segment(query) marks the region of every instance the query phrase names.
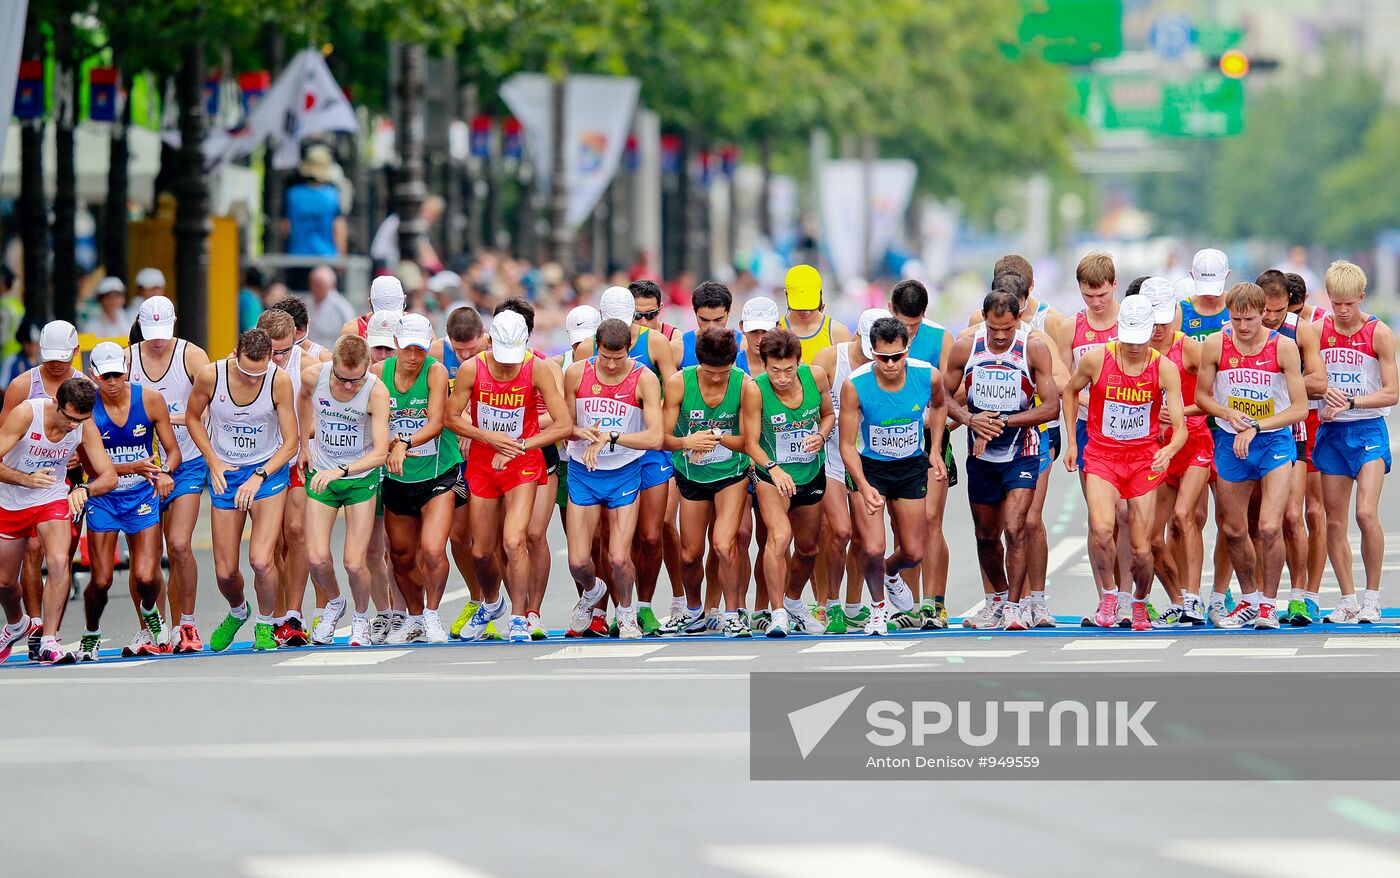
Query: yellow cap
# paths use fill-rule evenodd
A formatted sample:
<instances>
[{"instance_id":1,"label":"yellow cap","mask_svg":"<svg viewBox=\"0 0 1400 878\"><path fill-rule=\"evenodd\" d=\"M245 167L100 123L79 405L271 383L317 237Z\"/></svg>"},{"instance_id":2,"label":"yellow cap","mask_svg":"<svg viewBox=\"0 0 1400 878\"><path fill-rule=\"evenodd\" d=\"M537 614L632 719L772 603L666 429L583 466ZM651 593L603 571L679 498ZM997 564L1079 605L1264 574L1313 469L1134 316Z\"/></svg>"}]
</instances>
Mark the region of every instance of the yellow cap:
<instances>
[{"instance_id":1,"label":"yellow cap","mask_svg":"<svg viewBox=\"0 0 1400 878\"><path fill-rule=\"evenodd\" d=\"M789 310L800 311L817 311L822 305L822 280L818 271L810 265L800 264L789 269L786 275L785 286Z\"/></svg>"}]
</instances>

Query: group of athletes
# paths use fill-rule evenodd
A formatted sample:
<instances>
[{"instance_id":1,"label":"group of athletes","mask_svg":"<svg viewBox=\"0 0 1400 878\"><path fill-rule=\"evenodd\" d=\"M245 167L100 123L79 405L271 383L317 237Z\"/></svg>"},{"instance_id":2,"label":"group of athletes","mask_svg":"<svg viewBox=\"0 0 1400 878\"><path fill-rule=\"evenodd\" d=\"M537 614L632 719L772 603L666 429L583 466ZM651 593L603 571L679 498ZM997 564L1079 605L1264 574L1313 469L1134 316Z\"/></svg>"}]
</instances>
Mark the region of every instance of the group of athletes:
<instances>
[{"instance_id":1,"label":"group of athletes","mask_svg":"<svg viewBox=\"0 0 1400 878\"><path fill-rule=\"evenodd\" d=\"M1042 510L1054 461L1081 475L1098 609L1081 624L1142 630L1181 625L1270 628L1323 621L1316 597L1329 558L1343 597L1326 622L1378 622L1383 536L1376 509L1391 454L1385 419L1398 388L1392 331L1362 308L1367 278L1355 264L1334 262L1324 279L1331 312L1310 305L1302 278L1273 270L1228 288L1226 255L1203 249L1182 281L1139 277L1120 296L1112 258L1090 253L1075 270L1085 308L1069 318L1036 299L1030 262L1012 254L997 261L990 293L959 335L926 318L928 291L906 279L850 330L826 315L820 274L802 264L787 273L785 315L773 299L750 298L731 329L732 294L713 281L693 290L694 331L661 323L662 291L649 280L611 289L566 316L570 349L553 358L531 348L534 308L522 298L501 303L487 328L473 307L452 310L440 339L425 316L404 311L404 291L393 276L373 281L370 311L347 324L331 350L307 340L307 308L293 296L271 307L221 361L175 335L175 307L160 295L143 302L130 345L97 344L86 376L75 367L78 333L61 320L43 328L40 364L7 387L0 441L0 661L26 639L31 659L50 665L97 660L119 536L129 542L131 599L141 624L126 656L204 650L194 615L198 570L190 539L208 489L215 574L228 611L207 646L223 652L252 617L254 650L334 643L347 613L349 645L548 637L540 615L552 558L545 534L559 507L578 599L568 621L568 637L833 634L945 628L949 552L941 527L950 486L966 482L985 597L963 626L1014 631L1055 626L1045 598L1048 546ZM85 525L92 578L83 592L84 631L75 652L59 644L75 543ZM471 597L449 630L438 613L454 561ZM1211 496L1218 530L1212 594L1202 599L1203 535ZM1354 493L1366 582L1358 601L1347 533ZM659 619L652 604L663 565L671 573L671 611ZM344 595L332 553L332 531L342 510ZM961 476L950 436L961 428L967 437ZM1168 602L1159 614L1147 601L1155 577ZM255 605L248 604L241 553L246 548ZM1286 565L1292 590L1282 610L1277 590ZM308 581L316 609L305 622Z\"/></svg>"}]
</instances>

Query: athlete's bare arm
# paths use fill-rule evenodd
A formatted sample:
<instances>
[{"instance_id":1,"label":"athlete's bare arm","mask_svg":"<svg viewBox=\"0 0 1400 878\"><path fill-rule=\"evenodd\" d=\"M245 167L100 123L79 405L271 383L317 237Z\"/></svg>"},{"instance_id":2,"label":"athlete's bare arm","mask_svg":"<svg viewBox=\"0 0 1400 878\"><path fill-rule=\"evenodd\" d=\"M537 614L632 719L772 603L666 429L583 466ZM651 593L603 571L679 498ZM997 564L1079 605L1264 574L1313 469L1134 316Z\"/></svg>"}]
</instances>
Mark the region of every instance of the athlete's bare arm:
<instances>
[{"instance_id":1,"label":"athlete's bare arm","mask_svg":"<svg viewBox=\"0 0 1400 878\"><path fill-rule=\"evenodd\" d=\"M0 428L0 459L15 448L29 429L32 417L30 410L12 410L4 416L3 424ZM23 473L8 466L0 460L0 482L11 484L26 488L45 488L55 484L57 467L41 469L33 473Z\"/></svg>"},{"instance_id":2,"label":"athlete's bare arm","mask_svg":"<svg viewBox=\"0 0 1400 878\"><path fill-rule=\"evenodd\" d=\"M964 401L958 395L967 361L973 345L973 337L966 329L954 343L948 358L947 368L942 374L942 380L947 397L948 418L956 424L970 426L977 435L989 439L999 434L1001 426L999 420L995 425L989 424L996 418L990 418L984 413L974 416L969 413Z\"/></svg>"},{"instance_id":3,"label":"athlete's bare arm","mask_svg":"<svg viewBox=\"0 0 1400 878\"><path fill-rule=\"evenodd\" d=\"M18 404L26 399L28 395L33 369L29 369L22 373L9 383L4 394L3 407L0 411L0 416L7 416Z\"/></svg>"},{"instance_id":4,"label":"athlete's bare arm","mask_svg":"<svg viewBox=\"0 0 1400 878\"><path fill-rule=\"evenodd\" d=\"M1104 361L1104 348L1099 348L1086 353L1072 373L1061 397L1061 403L1066 429L1062 433L1063 459L1067 471L1074 472L1078 469L1078 452L1075 425L1078 411L1079 395L1098 380Z\"/></svg>"},{"instance_id":5,"label":"athlete's bare arm","mask_svg":"<svg viewBox=\"0 0 1400 878\"><path fill-rule=\"evenodd\" d=\"M358 335L358 316L343 325L338 335Z\"/></svg>"},{"instance_id":6,"label":"athlete's bare arm","mask_svg":"<svg viewBox=\"0 0 1400 878\"><path fill-rule=\"evenodd\" d=\"M205 366L209 365L211 361L206 351L188 341L184 347L184 365L187 375L193 380ZM187 418L188 414L188 403L185 411L178 412L171 415L172 425L188 426Z\"/></svg>"},{"instance_id":7,"label":"athlete's bare arm","mask_svg":"<svg viewBox=\"0 0 1400 878\"><path fill-rule=\"evenodd\" d=\"M300 449L299 460L310 463L310 444L315 432L315 413L312 403L320 375L321 365L312 365L303 369L297 401L299 432L298 441Z\"/></svg>"},{"instance_id":8,"label":"athlete's bare arm","mask_svg":"<svg viewBox=\"0 0 1400 878\"><path fill-rule=\"evenodd\" d=\"M742 451L749 456L756 468L765 469L771 460L761 445L762 397L756 383L746 382L741 391L740 422L740 432L745 441Z\"/></svg>"},{"instance_id":9,"label":"athlete's bare arm","mask_svg":"<svg viewBox=\"0 0 1400 878\"><path fill-rule=\"evenodd\" d=\"M1397 370L1394 334L1385 323L1379 323L1374 331L1372 340L1373 350L1379 366L1380 389L1374 393L1352 397L1351 405L1357 408L1376 408L1396 405L1400 394L1400 382L1397 378ZM1340 391L1329 390L1326 396L1329 405L1323 409L1323 420L1329 420L1338 411L1346 408L1347 403Z\"/></svg>"},{"instance_id":10,"label":"athlete's bare arm","mask_svg":"<svg viewBox=\"0 0 1400 878\"><path fill-rule=\"evenodd\" d=\"M657 450L661 448L662 431L661 388L659 379L648 370L643 370L638 385L638 394L643 411L644 429L641 433L621 434L617 443L634 449Z\"/></svg>"},{"instance_id":11,"label":"athlete's bare arm","mask_svg":"<svg viewBox=\"0 0 1400 878\"><path fill-rule=\"evenodd\" d=\"M1181 376L1174 363L1165 358L1159 358L1159 384L1163 393L1164 406L1168 413L1172 434L1170 442L1156 451L1153 458L1152 471L1159 473L1165 472L1169 466L1171 461L1184 446L1189 437L1185 427L1184 403L1181 394Z\"/></svg>"},{"instance_id":12,"label":"athlete's bare arm","mask_svg":"<svg viewBox=\"0 0 1400 878\"><path fill-rule=\"evenodd\" d=\"M553 361L553 359L538 359L536 360L553 378L556 386L563 394L563 374L562 365ZM538 422L541 429L546 429L553 421L547 412L538 414ZM576 410L572 407L568 407L570 413Z\"/></svg>"},{"instance_id":13,"label":"athlete's bare arm","mask_svg":"<svg viewBox=\"0 0 1400 878\"><path fill-rule=\"evenodd\" d=\"M664 390L662 416L662 449L667 451L692 450L686 441L689 437L674 436L678 422L684 389L683 373L677 372L666 380Z\"/></svg>"},{"instance_id":14,"label":"athlete's bare arm","mask_svg":"<svg viewBox=\"0 0 1400 878\"><path fill-rule=\"evenodd\" d=\"M382 465L387 461L390 436L389 421L390 399L387 387L380 380L371 392L368 409L371 437L371 447L361 458L349 465L351 476L367 473Z\"/></svg>"},{"instance_id":15,"label":"athlete's bare arm","mask_svg":"<svg viewBox=\"0 0 1400 878\"><path fill-rule=\"evenodd\" d=\"M206 364L196 375L189 399L186 406L186 422L191 438L206 460L212 465L219 461L204 423L204 415L211 400L216 378L216 365Z\"/></svg>"},{"instance_id":16,"label":"athlete's bare arm","mask_svg":"<svg viewBox=\"0 0 1400 878\"><path fill-rule=\"evenodd\" d=\"M276 472L289 463L299 450L299 443L295 441L298 434L298 423L295 400L290 376L284 370L273 370L274 381L272 391L272 399L278 418L279 429L281 437L281 446L265 465L265 469L270 473Z\"/></svg>"},{"instance_id":17,"label":"athlete's bare arm","mask_svg":"<svg viewBox=\"0 0 1400 878\"><path fill-rule=\"evenodd\" d=\"M1327 389L1327 374L1320 352L1320 336L1319 329L1310 323L1300 321L1296 328L1296 344L1302 361L1304 385L1308 399L1322 399Z\"/></svg>"},{"instance_id":18,"label":"athlete's bare arm","mask_svg":"<svg viewBox=\"0 0 1400 878\"><path fill-rule=\"evenodd\" d=\"M166 469L173 471L181 465L182 459L165 399L157 390L132 384L132 392L140 392L145 410L151 420L164 457L162 462ZM159 474L154 477L157 481L158 491L161 481L170 479L165 474Z\"/></svg>"},{"instance_id":19,"label":"athlete's bare arm","mask_svg":"<svg viewBox=\"0 0 1400 878\"><path fill-rule=\"evenodd\" d=\"M90 417L83 424L82 429L81 448L88 461L87 465L91 478L86 482L88 498L104 494L114 489L118 480L115 468L105 448L100 431Z\"/></svg>"},{"instance_id":20,"label":"athlete's bare arm","mask_svg":"<svg viewBox=\"0 0 1400 878\"><path fill-rule=\"evenodd\" d=\"M1248 429L1247 416L1219 403L1214 397L1214 386L1222 351L1223 333L1213 333L1202 343L1200 364L1197 373L1196 402L1197 406L1203 414L1228 421L1237 433Z\"/></svg>"},{"instance_id":21,"label":"athlete's bare arm","mask_svg":"<svg viewBox=\"0 0 1400 878\"><path fill-rule=\"evenodd\" d=\"M830 390L830 383L827 371L814 364L811 368L812 375L818 391L821 397L818 433L821 442L808 450L814 452L820 449L829 438L836 425L835 409L831 399Z\"/></svg>"},{"instance_id":22,"label":"athlete's bare arm","mask_svg":"<svg viewBox=\"0 0 1400 878\"><path fill-rule=\"evenodd\" d=\"M1027 345L1027 358L1036 395L1040 402L1028 411L1012 415L1006 425L1014 428L1025 427L1034 427L1055 421L1059 412L1059 390L1054 373L1053 358L1053 347L1042 337L1044 333L1037 333L1030 338Z\"/></svg>"},{"instance_id":23,"label":"athlete's bare arm","mask_svg":"<svg viewBox=\"0 0 1400 878\"><path fill-rule=\"evenodd\" d=\"M543 397L551 419L548 427L542 429L534 436L524 440L524 451L551 445L568 437L575 427L572 414L566 407L559 380L550 369L532 370L533 383L537 392Z\"/></svg>"}]
</instances>

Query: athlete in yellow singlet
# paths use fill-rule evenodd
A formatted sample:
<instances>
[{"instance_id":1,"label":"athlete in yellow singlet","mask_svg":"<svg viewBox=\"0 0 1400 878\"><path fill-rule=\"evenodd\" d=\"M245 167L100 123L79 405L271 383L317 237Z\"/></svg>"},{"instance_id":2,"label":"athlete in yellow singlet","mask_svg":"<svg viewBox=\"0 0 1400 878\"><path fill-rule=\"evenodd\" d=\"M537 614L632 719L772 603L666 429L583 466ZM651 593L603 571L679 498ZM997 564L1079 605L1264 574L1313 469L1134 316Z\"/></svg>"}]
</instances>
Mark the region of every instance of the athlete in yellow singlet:
<instances>
[{"instance_id":1,"label":"athlete in yellow singlet","mask_svg":"<svg viewBox=\"0 0 1400 878\"><path fill-rule=\"evenodd\" d=\"M802 362L810 365L818 351L838 343L849 342L852 337L850 330L824 313L822 282L819 272L810 265L800 264L787 271L785 283L789 312L779 323L780 328L788 329L798 336L802 349Z\"/></svg>"}]
</instances>

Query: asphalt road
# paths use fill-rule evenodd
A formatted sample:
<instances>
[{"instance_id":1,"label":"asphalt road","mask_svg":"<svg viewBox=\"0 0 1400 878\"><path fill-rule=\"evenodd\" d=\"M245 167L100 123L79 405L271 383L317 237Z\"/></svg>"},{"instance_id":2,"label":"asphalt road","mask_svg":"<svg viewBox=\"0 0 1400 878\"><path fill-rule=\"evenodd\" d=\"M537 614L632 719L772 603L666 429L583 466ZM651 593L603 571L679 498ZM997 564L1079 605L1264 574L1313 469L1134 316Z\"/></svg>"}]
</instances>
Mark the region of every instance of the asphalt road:
<instances>
[{"instance_id":1,"label":"asphalt road","mask_svg":"<svg viewBox=\"0 0 1400 878\"><path fill-rule=\"evenodd\" d=\"M748 674L760 670L920 671L1246 671L1299 674L1300 709L1306 709L1307 672L1400 670L1400 617L1376 626L1255 632L1098 632L1067 625L1053 632L1016 634L955 631L890 637L614 642L585 641L307 650L117 661L48 670L13 661L0 668L0 701L9 720L0 733L0 769L10 795L0 797L4 874L148 875L154 868L201 876L482 878L492 876L668 874L776 878L871 874L887 878L1119 874L1229 876L1400 875L1400 784L1388 782L948 782L749 782ZM1053 564L1049 594L1053 611L1074 618L1095 603L1084 550L1084 513L1073 480L1059 472L1047 508ZM980 595L964 493L954 488L946 532L955 552L948 599L955 614L972 608ZM560 628L573 599L558 537L545 621ZM222 613L208 550L201 551L200 624L207 634ZM107 611L108 649L124 644L134 629L125 600L114 600ZM1391 487L1382 519L1398 520L1400 491ZM1387 572L1400 562L1399 529L1390 535ZM64 633L72 641L82 626L74 603ZM1382 604L1400 603L1389 571ZM465 594L445 604L444 619L454 618Z\"/></svg>"}]
</instances>

